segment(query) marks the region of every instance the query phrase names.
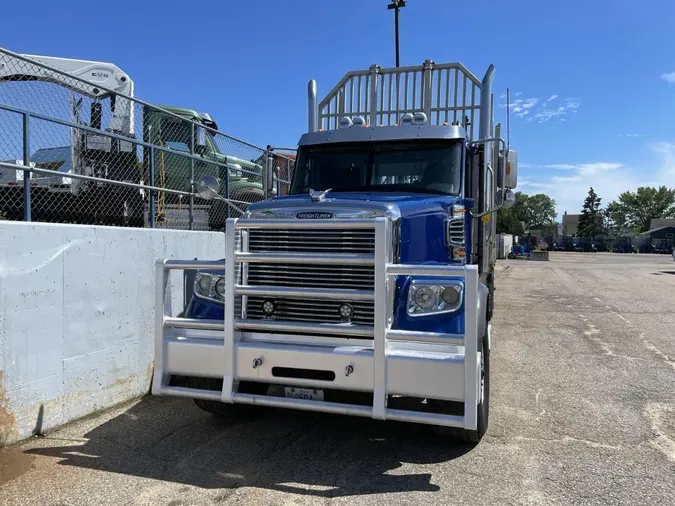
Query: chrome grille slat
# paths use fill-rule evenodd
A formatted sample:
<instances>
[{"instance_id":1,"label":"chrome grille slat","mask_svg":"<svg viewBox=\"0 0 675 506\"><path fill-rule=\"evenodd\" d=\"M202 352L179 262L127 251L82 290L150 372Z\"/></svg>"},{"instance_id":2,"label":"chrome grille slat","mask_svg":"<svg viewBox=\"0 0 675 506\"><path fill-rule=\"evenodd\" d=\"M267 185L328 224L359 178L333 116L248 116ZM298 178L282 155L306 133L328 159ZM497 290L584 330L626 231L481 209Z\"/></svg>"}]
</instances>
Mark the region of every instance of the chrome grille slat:
<instances>
[{"instance_id":1,"label":"chrome grille slat","mask_svg":"<svg viewBox=\"0 0 675 506\"><path fill-rule=\"evenodd\" d=\"M375 251L375 230L361 229L276 229L250 228L248 232L248 251L252 253L288 253L371 254ZM370 265L328 264L274 264L261 262L248 264L247 284L254 286L374 290L374 267ZM273 320L315 323L343 323L338 309L344 301L327 299L277 299L277 313ZM351 323L355 325L372 326L374 322L374 302L354 300L351 304L354 310ZM261 308L264 297L248 296L246 314L248 319L266 319Z\"/></svg>"}]
</instances>

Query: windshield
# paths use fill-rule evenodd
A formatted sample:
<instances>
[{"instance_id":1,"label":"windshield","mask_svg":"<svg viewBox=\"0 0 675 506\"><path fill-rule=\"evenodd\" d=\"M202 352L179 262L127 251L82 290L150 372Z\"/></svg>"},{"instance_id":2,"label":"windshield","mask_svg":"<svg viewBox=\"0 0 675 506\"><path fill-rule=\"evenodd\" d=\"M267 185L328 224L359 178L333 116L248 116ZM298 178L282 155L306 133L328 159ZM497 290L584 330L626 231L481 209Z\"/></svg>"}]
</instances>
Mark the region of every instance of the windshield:
<instances>
[{"instance_id":1,"label":"windshield","mask_svg":"<svg viewBox=\"0 0 675 506\"><path fill-rule=\"evenodd\" d=\"M459 194L461 189L462 155L462 140L450 141L441 141L369 143L309 146L300 149L292 186L292 194L307 193L310 189L317 190L331 189L335 192L375 191Z\"/></svg>"}]
</instances>

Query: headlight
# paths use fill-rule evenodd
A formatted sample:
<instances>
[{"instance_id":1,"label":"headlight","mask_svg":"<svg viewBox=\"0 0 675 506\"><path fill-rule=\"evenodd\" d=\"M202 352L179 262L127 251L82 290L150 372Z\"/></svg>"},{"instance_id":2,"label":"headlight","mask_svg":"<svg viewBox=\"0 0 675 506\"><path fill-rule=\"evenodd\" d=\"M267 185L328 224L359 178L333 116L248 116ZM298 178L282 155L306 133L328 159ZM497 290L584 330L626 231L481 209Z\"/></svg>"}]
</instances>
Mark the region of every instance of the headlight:
<instances>
[{"instance_id":1,"label":"headlight","mask_svg":"<svg viewBox=\"0 0 675 506\"><path fill-rule=\"evenodd\" d=\"M210 299L217 301L223 301L225 290L225 282L224 277L205 273L197 273L194 286L194 293L199 297Z\"/></svg>"},{"instance_id":2,"label":"headlight","mask_svg":"<svg viewBox=\"0 0 675 506\"><path fill-rule=\"evenodd\" d=\"M463 283L459 282L452 282L441 285L432 284L418 281L413 281L408 291L407 311L409 316L418 316L447 313L453 312L459 309L462 303L463 295Z\"/></svg>"}]
</instances>

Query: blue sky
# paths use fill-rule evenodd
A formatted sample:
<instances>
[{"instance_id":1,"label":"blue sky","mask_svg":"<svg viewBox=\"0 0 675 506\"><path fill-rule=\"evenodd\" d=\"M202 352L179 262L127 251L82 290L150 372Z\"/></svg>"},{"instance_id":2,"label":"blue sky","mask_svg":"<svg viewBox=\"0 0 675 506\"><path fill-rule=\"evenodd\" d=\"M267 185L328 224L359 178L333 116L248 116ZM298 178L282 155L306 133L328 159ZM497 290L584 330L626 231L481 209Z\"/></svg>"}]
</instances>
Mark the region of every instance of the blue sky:
<instances>
[{"instance_id":1,"label":"blue sky","mask_svg":"<svg viewBox=\"0 0 675 506\"><path fill-rule=\"evenodd\" d=\"M520 191L549 194L558 202L558 211L578 212L590 184L607 203L623 191L640 185L661 183L675 186L675 108L675 3L671 0L567 0L563 2L527 0L468 2L452 0L410 0L401 13L401 64L414 66L429 57L437 62L461 61L480 78L490 63L496 65L495 98L509 86L512 98L511 146L520 153ZM260 145L295 145L307 122L306 85L309 78L317 79L321 97L349 70L366 68L372 63L393 67L393 13L386 10L386 0L270 0L178 2L120 1L93 8L91 2L59 2L35 0L3 5L3 23L0 46L19 52L114 62L134 79L137 96L147 101L193 107L211 113L225 132ZM499 106L497 120L502 120L506 109Z\"/></svg>"}]
</instances>

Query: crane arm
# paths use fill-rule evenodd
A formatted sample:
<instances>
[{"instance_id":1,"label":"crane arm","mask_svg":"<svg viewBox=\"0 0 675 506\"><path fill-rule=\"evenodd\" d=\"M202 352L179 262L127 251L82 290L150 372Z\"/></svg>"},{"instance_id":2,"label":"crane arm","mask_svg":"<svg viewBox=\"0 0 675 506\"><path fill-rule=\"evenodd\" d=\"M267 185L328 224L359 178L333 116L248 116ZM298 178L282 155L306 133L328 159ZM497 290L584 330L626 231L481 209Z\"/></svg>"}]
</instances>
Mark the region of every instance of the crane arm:
<instances>
[{"instance_id":1,"label":"crane arm","mask_svg":"<svg viewBox=\"0 0 675 506\"><path fill-rule=\"evenodd\" d=\"M114 131L132 134L134 125L132 102L125 97L133 98L134 94L134 84L127 74L114 64L84 60L36 55L19 55L32 61L30 62L17 58L10 58L0 64L0 81L18 81L35 80L54 83L82 94L91 98L99 99L110 97L112 117L109 129ZM108 90L115 92L111 94Z\"/></svg>"}]
</instances>

